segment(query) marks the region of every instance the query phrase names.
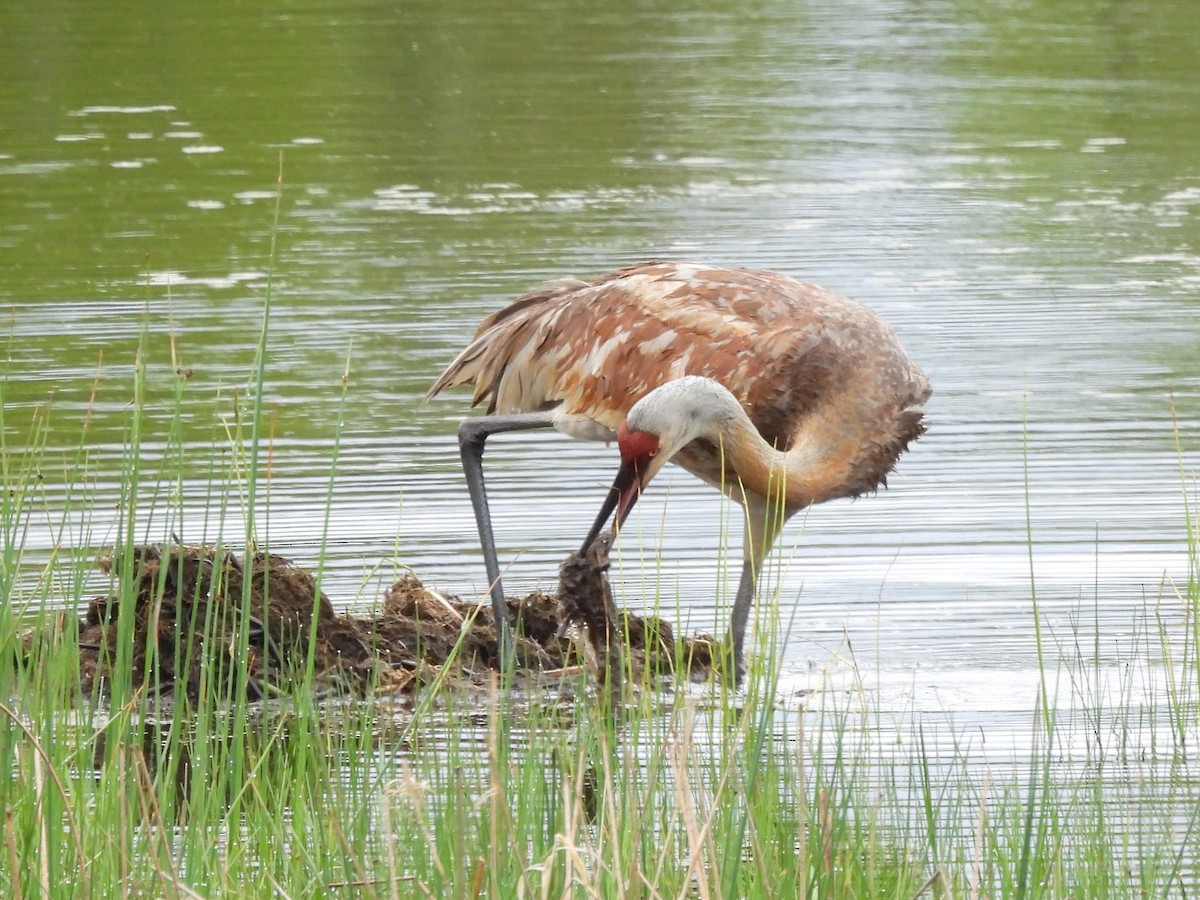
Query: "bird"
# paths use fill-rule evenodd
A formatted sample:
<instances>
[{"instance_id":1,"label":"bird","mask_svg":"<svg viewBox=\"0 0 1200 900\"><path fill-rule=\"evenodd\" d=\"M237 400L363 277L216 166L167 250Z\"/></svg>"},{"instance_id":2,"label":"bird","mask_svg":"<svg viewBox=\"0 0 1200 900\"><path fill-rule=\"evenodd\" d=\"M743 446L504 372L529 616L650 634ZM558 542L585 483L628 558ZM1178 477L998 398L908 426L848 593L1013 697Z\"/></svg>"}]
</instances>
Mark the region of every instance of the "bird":
<instances>
[{"instance_id":1,"label":"bird","mask_svg":"<svg viewBox=\"0 0 1200 900\"><path fill-rule=\"evenodd\" d=\"M788 518L816 503L871 493L884 486L901 453L925 431L924 407L931 394L929 379L907 355L894 329L865 305L827 289L775 271L655 260L623 268L595 279L560 278L542 284L481 320L474 337L431 385L427 398L455 385L473 385L473 405L486 404L486 414L463 419L458 430L461 458L481 543L499 639L506 640L507 615L481 463L486 439L494 433L552 428L577 438L616 442L621 457L616 477L580 552L596 541L611 516L617 533L647 486L668 461L681 466L741 505L744 511L743 564L729 629L736 684L743 678L745 632L762 565Z\"/></svg>"}]
</instances>

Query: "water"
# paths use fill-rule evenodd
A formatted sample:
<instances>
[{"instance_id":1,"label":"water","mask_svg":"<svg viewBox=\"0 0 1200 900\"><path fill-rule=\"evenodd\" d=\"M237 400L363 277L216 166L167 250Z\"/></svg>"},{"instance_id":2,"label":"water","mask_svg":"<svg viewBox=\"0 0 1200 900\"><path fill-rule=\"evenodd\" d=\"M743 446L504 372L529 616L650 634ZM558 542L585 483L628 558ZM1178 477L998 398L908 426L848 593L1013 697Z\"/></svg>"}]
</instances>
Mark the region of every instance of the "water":
<instances>
[{"instance_id":1,"label":"water","mask_svg":"<svg viewBox=\"0 0 1200 900\"><path fill-rule=\"evenodd\" d=\"M150 329L151 400L170 409L172 344L189 376L182 427L189 451L184 539L242 539L234 519L219 527L205 475L223 451L231 391L245 389L268 289L273 296L266 398L273 439L269 501L258 511L277 551L309 565L319 557L337 419L346 416L329 517L326 590L341 606L371 604L399 562L445 592L481 595L486 585L452 435L467 398L420 399L484 314L549 276L594 275L652 256L779 268L865 301L890 321L934 384L927 435L904 457L886 493L816 508L787 531L777 554L786 691L802 691L829 672L858 672L884 702L909 711L953 712L1006 729L1028 721L1038 687L1031 592L1056 639L1097 644L1102 667L1118 672L1144 610L1159 604L1168 623L1184 618L1170 585L1186 579L1185 505L1200 458L1196 299L1200 278L1200 63L1191 3L999 2L982 14L970 4L763 2L679 10L675 4L616 2L586 12L554 4L338 3L313 0L270 7L60 3L0 12L0 296L6 339L5 440L19 447L50 397L52 454L76 447L89 409L88 462L97 498L60 539L55 474L47 472L51 505L28 538L35 561L61 539L85 556L116 537L114 506L138 333ZM539 435L495 439L486 462L510 591L555 586L557 565L585 531L616 466L613 449ZM738 525L708 489L681 472L654 483L623 542L618 595L635 608L657 592L690 630L724 630L712 601L733 591L724 532ZM148 447L162 450L172 427L165 412L146 424ZM140 527L160 538L153 515Z\"/></svg>"}]
</instances>

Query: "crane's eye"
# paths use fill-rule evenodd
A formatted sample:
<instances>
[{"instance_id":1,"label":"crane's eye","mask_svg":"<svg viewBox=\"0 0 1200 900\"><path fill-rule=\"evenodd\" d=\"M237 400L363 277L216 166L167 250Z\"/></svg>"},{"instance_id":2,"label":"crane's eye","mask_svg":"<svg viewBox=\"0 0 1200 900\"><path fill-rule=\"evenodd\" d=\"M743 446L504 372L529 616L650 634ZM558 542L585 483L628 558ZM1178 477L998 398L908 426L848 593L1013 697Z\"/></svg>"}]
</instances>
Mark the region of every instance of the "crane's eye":
<instances>
[{"instance_id":1,"label":"crane's eye","mask_svg":"<svg viewBox=\"0 0 1200 900\"><path fill-rule=\"evenodd\" d=\"M653 449L648 451L647 455L650 459L656 456L658 452L658 449Z\"/></svg>"}]
</instances>

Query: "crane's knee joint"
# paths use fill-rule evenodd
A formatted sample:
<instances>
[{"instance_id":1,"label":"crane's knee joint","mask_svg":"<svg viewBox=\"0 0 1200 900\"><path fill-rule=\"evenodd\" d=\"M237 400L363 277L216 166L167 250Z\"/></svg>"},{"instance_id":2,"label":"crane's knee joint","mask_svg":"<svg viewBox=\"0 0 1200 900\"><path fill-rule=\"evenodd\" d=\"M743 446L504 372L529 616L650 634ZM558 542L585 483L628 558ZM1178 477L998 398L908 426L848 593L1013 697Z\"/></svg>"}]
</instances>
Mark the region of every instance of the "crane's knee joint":
<instances>
[{"instance_id":1,"label":"crane's knee joint","mask_svg":"<svg viewBox=\"0 0 1200 900\"><path fill-rule=\"evenodd\" d=\"M482 455L483 449L488 432L485 426L485 421L481 419L465 419L460 424L458 430L458 438L461 449L465 451L469 450L474 451L476 455Z\"/></svg>"}]
</instances>

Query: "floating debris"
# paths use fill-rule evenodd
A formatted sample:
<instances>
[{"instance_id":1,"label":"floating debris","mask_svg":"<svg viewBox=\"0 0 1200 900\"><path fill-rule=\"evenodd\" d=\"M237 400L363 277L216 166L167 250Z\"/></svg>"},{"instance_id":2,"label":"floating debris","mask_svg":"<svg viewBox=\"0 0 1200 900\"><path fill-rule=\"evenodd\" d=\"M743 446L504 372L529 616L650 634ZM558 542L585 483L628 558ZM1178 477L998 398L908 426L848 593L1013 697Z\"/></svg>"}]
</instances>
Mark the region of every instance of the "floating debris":
<instances>
[{"instance_id":1,"label":"floating debris","mask_svg":"<svg viewBox=\"0 0 1200 900\"><path fill-rule=\"evenodd\" d=\"M613 531L601 535L585 550L572 553L560 567L559 602L563 615L560 633L575 623L583 634L581 649L599 684L607 687L614 698L620 695L622 682L621 647L622 639L618 632L618 614L606 574L609 567L609 555L614 539Z\"/></svg>"}]
</instances>

